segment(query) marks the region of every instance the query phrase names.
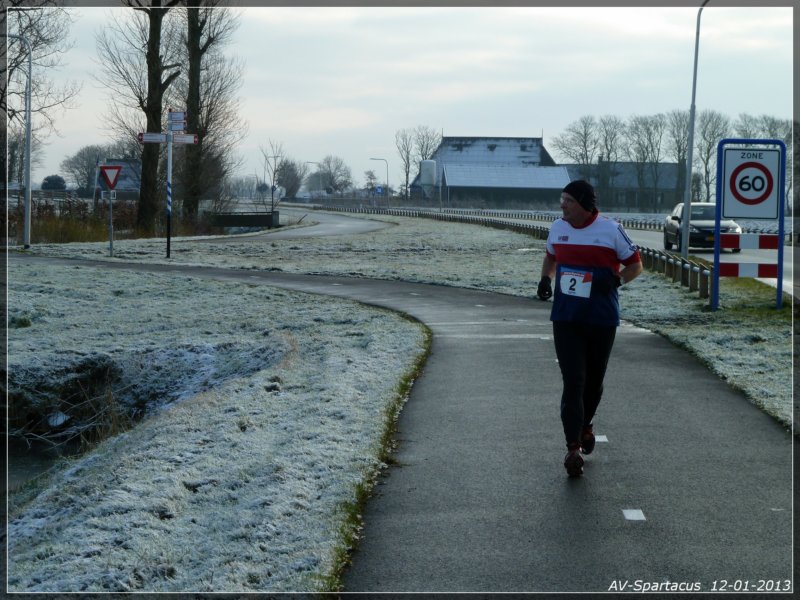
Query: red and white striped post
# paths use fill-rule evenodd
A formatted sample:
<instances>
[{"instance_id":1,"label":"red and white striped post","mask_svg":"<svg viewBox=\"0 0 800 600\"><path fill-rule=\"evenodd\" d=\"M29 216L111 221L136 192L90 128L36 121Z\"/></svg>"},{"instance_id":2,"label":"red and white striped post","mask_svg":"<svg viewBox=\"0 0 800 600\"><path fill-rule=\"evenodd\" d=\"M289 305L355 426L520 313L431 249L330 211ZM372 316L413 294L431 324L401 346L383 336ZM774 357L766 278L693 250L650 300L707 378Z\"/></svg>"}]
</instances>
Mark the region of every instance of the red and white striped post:
<instances>
[{"instance_id":1,"label":"red and white striped post","mask_svg":"<svg viewBox=\"0 0 800 600\"><path fill-rule=\"evenodd\" d=\"M725 249L778 250L780 246L780 237L775 234L720 234L720 248ZM720 263L718 268L720 277L778 278L778 264L774 263Z\"/></svg>"}]
</instances>

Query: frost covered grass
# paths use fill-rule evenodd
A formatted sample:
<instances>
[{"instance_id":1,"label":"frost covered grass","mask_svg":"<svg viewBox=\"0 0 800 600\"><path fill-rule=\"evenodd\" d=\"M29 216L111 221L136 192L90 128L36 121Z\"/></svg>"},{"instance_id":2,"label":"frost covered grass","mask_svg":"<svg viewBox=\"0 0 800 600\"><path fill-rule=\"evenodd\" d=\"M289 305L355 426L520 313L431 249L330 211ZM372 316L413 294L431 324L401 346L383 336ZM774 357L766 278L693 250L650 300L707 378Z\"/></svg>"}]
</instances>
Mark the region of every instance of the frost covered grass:
<instances>
[{"instance_id":1,"label":"frost covered grass","mask_svg":"<svg viewBox=\"0 0 800 600\"><path fill-rule=\"evenodd\" d=\"M171 275L118 273L80 266L70 268L44 265L11 265L9 299L11 314L31 324L9 331L9 370L39 371L39 378L92 355L105 355L124 372L137 359L146 364L135 376L149 370L158 371L139 390L152 396L148 416L137 427L104 442L51 478L39 495L17 506L12 495L8 531L8 584L11 591L39 592L160 591L316 591L334 584L346 544L353 539L354 523L346 516L381 465L385 431L390 425L406 390L405 379L428 344L425 328L393 313L343 300L316 297L262 286L229 284Z\"/></svg>"},{"instance_id":2,"label":"frost covered grass","mask_svg":"<svg viewBox=\"0 0 800 600\"><path fill-rule=\"evenodd\" d=\"M323 302L298 294L254 287L225 294L227 284L178 277L109 272L83 267L67 269L17 266L10 274L9 310L21 327L9 331L11 369L37 363L37 353L24 354L25 336L69 335L50 344L52 365L62 364L57 348L77 348L88 354L113 356L121 364L144 351L150 340L201 377L171 373L158 395L172 402L129 432L110 440L56 478L37 498L15 511L9 529L9 582L13 591L140 589L150 591L305 591L330 588L336 557L353 538L356 503L350 504L350 517L341 508L380 464L381 430L402 374L409 371L424 347L422 332L395 316L331 298ZM532 297L541 264L544 243L525 235L476 226L408 218L370 216L394 225L369 234L288 240L241 236L222 245L187 239L173 240L172 259L164 259L164 240L119 241L110 260L106 243L34 246L34 254L119 261L154 262L381 278L451 285ZM774 289L723 280L721 312L710 313L706 302L656 274L645 273L621 293L623 318L675 341L786 426L792 424L792 309L773 310ZM131 332L99 323L122 322L135 311L112 313L112 306L133 306L140 289L139 309L158 312ZM215 376L213 356L224 347L242 351L245 367ZM272 353L266 363L256 363L264 343ZM173 281L185 282L184 290L164 294ZM186 316L180 324L162 325L174 313ZM60 327L68 314L75 326ZM227 321L241 324L230 331Z\"/></svg>"},{"instance_id":3,"label":"frost covered grass","mask_svg":"<svg viewBox=\"0 0 800 600\"><path fill-rule=\"evenodd\" d=\"M187 240L175 242L172 261L183 264L220 266L391 279L458 286L514 295L534 296L545 243L522 234L476 226L402 217L372 215L368 218L393 223L394 227L363 235L272 241L241 238L226 244L208 244ZM646 272L623 292L621 299L623 319L660 334L691 352L760 407L789 428L792 422L792 308L788 302L781 311L774 310L774 290L758 283L723 279L721 285L721 310L714 315L707 310L707 302L661 276ZM118 257L112 260L164 262L164 240L120 242ZM72 244L36 247L38 253L108 260L106 247L101 244Z\"/></svg>"}]
</instances>

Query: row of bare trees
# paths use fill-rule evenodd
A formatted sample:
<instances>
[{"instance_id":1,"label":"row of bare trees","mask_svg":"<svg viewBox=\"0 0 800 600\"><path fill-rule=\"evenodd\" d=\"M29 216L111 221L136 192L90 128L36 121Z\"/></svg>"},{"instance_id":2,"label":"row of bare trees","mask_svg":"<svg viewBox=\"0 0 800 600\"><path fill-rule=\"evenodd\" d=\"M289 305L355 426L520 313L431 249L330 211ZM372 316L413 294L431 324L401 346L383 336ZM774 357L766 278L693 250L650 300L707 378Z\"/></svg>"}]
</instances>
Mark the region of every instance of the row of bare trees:
<instances>
[{"instance_id":1,"label":"row of bare trees","mask_svg":"<svg viewBox=\"0 0 800 600\"><path fill-rule=\"evenodd\" d=\"M242 66L236 59L227 57L223 51L238 27L238 16L231 10L213 10L219 1L204 2L202 7L180 7L183 3L176 0L144 2L131 0L127 3L133 10L111 18L112 22L98 35L97 44L101 65L100 78L109 83L109 122L114 139L135 140L138 132L163 132L167 126L164 120L169 108L186 113L186 132L197 134L199 143L176 149L177 159L174 170L174 195L180 197L184 214L190 219L196 217L201 198L208 197L215 200L226 193L225 182L239 164L235 149L246 133L246 126L241 120L235 95L242 83ZM164 192L164 148L159 144L143 144L141 150L141 181L137 226L146 232L153 229Z\"/></svg>"},{"instance_id":2,"label":"row of bare trees","mask_svg":"<svg viewBox=\"0 0 800 600\"><path fill-rule=\"evenodd\" d=\"M634 115L626 119L611 114L597 118L591 115L582 116L552 140L552 146L564 162L574 163L583 169L583 176L588 178L593 165L602 162L613 167L614 163L625 161L636 164L640 182L648 181L657 190L663 162L673 162L679 165L676 188L678 192L685 188L685 166L688 155L689 110L674 110L653 115ZM695 126L693 160L693 175L699 179L699 193L693 195L695 200L712 201L715 188L717 143L722 139L733 137L749 139L779 139L787 145L787 163L791 165L792 122L767 115L754 116L741 113L735 120L715 110L702 110L697 113ZM787 192L792 186L791 169L787 169Z\"/></svg>"},{"instance_id":3,"label":"row of bare trees","mask_svg":"<svg viewBox=\"0 0 800 600\"><path fill-rule=\"evenodd\" d=\"M200 199L225 195L225 181L240 163L235 151L247 128L241 120L235 95L241 85L243 66L223 52L238 27L238 14L231 10L213 10L222 0L208 0L199 7L187 7L179 0L124 0L122 4L133 10L110 13L109 23L96 38L100 68L96 78L108 91L108 113L102 117L114 142L109 146L83 148L78 155L66 158L62 166L81 187L90 185L98 156L141 160L141 184L136 226L143 232L153 232L165 192L165 148L160 144L138 144L138 132L165 132L167 107L187 113L186 131L198 135L199 144L176 147L173 178L173 197L179 197L185 215L196 216ZM76 84L54 85L48 73L59 65L69 47L67 42L72 13L55 0L43 0L35 8L23 7L22 0L11 0L12 7L1 14L10 35L24 35L33 48L32 106L35 126L32 147L34 165L46 136L56 131L54 123L58 111L69 108L81 88ZM22 43L11 43L6 60L2 106L8 118L7 143L2 144L9 178L21 181L25 83L27 76L27 51Z\"/></svg>"}]
</instances>

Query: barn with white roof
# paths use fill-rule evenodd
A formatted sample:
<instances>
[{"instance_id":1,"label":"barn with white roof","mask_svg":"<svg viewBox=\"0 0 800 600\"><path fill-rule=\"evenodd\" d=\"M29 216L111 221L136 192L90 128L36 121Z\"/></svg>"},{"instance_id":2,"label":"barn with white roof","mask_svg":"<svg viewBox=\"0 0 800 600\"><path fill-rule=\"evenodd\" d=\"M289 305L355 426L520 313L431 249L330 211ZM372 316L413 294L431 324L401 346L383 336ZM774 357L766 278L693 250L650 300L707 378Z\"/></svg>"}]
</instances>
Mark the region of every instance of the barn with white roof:
<instances>
[{"instance_id":1,"label":"barn with white roof","mask_svg":"<svg viewBox=\"0 0 800 600\"><path fill-rule=\"evenodd\" d=\"M541 138L465 137L444 137L428 164L435 176L422 177L424 170L417 176L411 186L412 195L416 198L447 206L538 208L557 208L560 191L570 180L568 170L562 166L558 166L544 147Z\"/></svg>"}]
</instances>

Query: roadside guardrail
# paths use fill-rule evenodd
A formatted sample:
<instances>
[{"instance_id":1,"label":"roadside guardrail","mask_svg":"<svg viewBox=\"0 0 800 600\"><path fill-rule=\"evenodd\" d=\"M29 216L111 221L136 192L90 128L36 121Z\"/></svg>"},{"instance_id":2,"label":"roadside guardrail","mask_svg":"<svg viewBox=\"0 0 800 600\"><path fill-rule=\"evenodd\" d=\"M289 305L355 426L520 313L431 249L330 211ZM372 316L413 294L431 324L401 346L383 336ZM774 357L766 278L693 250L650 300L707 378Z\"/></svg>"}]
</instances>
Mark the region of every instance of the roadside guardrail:
<instances>
[{"instance_id":1,"label":"roadside guardrail","mask_svg":"<svg viewBox=\"0 0 800 600\"><path fill-rule=\"evenodd\" d=\"M313 209L350 213L387 215L429 219L478 225L517 232L544 240L548 237L550 227L529 223L522 223L506 220L516 218L508 215L515 213L503 213L504 219L488 216L485 211L474 211L457 209L444 211L420 209L362 207L312 206ZM684 259L680 255L660 250L639 246L643 267L663 275L674 283L679 283L683 287L687 287L689 292L695 292L703 299L710 299L712 295L713 271L707 265Z\"/></svg>"}]
</instances>

